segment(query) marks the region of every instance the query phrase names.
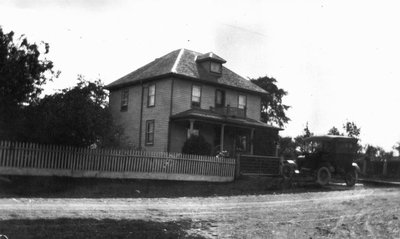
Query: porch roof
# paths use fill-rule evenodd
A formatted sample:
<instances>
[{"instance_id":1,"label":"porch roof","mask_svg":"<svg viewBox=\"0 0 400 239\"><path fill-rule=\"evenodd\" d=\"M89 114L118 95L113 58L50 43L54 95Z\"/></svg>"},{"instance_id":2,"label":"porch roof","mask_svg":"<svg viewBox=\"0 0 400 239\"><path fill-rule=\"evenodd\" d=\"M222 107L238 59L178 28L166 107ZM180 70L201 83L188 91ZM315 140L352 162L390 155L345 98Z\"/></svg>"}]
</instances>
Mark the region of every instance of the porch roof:
<instances>
[{"instance_id":1,"label":"porch roof","mask_svg":"<svg viewBox=\"0 0 400 239\"><path fill-rule=\"evenodd\" d=\"M229 124L233 125L251 127L264 128L268 128L278 130L282 130L282 129L265 123L263 122L248 118L243 118L231 117L218 114L209 110L199 109L192 109L173 115L170 118L173 120L187 120L194 119L211 122Z\"/></svg>"}]
</instances>

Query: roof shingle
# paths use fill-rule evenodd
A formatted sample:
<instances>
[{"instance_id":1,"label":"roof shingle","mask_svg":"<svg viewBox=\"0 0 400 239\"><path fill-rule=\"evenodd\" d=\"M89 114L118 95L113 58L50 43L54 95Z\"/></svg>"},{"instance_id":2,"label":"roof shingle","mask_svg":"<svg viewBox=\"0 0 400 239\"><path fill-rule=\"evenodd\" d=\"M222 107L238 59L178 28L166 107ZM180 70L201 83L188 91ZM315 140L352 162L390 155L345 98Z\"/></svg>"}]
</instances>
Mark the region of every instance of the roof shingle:
<instances>
[{"instance_id":1,"label":"roof shingle","mask_svg":"<svg viewBox=\"0 0 400 239\"><path fill-rule=\"evenodd\" d=\"M200 119L210 121L227 123L235 125L266 128L277 130L282 130L282 129L263 122L259 121L249 118L237 118L224 116L209 110L199 109L189 109L189 110L172 115L170 118L174 120L185 119Z\"/></svg>"},{"instance_id":2,"label":"roof shingle","mask_svg":"<svg viewBox=\"0 0 400 239\"><path fill-rule=\"evenodd\" d=\"M195 61L200 56L209 56L211 53L202 54L200 53L185 49L179 49L171 52L161 57L156 59L148 64L111 83L106 87L109 89L113 89L151 79L156 77L167 76L168 74L172 74L176 76L181 76L186 78L190 78L233 88L237 88L262 94L268 93L263 89L225 67L222 68L222 74L220 75L212 74L200 64ZM223 59L212 53L214 56Z\"/></svg>"}]
</instances>

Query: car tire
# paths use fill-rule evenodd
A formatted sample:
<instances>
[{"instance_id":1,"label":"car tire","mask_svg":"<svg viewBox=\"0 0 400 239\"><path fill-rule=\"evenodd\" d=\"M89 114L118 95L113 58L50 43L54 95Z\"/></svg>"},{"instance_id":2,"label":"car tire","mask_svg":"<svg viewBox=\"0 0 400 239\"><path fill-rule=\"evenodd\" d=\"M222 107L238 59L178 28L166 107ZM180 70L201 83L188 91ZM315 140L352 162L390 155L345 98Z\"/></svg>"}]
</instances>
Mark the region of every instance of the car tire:
<instances>
[{"instance_id":1,"label":"car tire","mask_svg":"<svg viewBox=\"0 0 400 239\"><path fill-rule=\"evenodd\" d=\"M358 178L358 174L356 170L354 169L351 170L347 172L346 171L345 177L345 181L347 186L349 187L353 187L356 183Z\"/></svg>"},{"instance_id":2,"label":"car tire","mask_svg":"<svg viewBox=\"0 0 400 239\"><path fill-rule=\"evenodd\" d=\"M294 170L293 166L292 166L288 164L284 164L282 168L282 175L284 180L291 180L294 174Z\"/></svg>"},{"instance_id":3,"label":"car tire","mask_svg":"<svg viewBox=\"0 0 400 239\"><path fill-rule=\"evenodd\" d=\"M324 166L321 166L317 171L317 183L322 186L328 185L331 179L331 173L328 167Z\"/></svg>"}]
</instances>

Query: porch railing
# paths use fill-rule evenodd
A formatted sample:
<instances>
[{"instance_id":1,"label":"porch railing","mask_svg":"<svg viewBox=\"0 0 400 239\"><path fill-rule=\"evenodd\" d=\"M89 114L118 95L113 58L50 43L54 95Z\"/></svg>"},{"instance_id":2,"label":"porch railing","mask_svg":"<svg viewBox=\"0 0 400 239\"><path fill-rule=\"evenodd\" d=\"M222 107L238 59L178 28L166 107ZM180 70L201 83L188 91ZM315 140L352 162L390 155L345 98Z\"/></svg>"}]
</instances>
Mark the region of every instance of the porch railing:
<instances>
[{"instance_id":1,"label":"porch railing","mask_svg":"<svg viewBox=\"0 0 400 239\"><path fill-rule=\"evenodd\" d=\"M241 118L245 118L246 116L246 108L231 107L229 105L225 107L210 107L210 109L211 111L225 116Z\"/></svg>"}]
</instances>

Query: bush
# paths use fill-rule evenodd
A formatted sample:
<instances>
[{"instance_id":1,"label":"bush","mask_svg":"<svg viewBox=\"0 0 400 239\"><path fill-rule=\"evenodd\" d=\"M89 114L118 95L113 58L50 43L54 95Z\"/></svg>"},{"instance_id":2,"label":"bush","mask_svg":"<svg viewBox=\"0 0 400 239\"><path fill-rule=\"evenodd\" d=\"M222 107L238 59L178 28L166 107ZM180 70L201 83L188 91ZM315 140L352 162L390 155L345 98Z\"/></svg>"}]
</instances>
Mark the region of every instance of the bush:
<instances>
[{"instance_id":1,"label":"bush","mask_svg":"<svg viewBox=\"0 0 400 239\"><path fill-rule=\"evenodd\" d=\"M193 135L188 139L186 140L182 149L182 153L188 154L205 155L210 155L211 153L211 144L207 143L203 136L197 136Z\"/></svg>"}]
</instances>

